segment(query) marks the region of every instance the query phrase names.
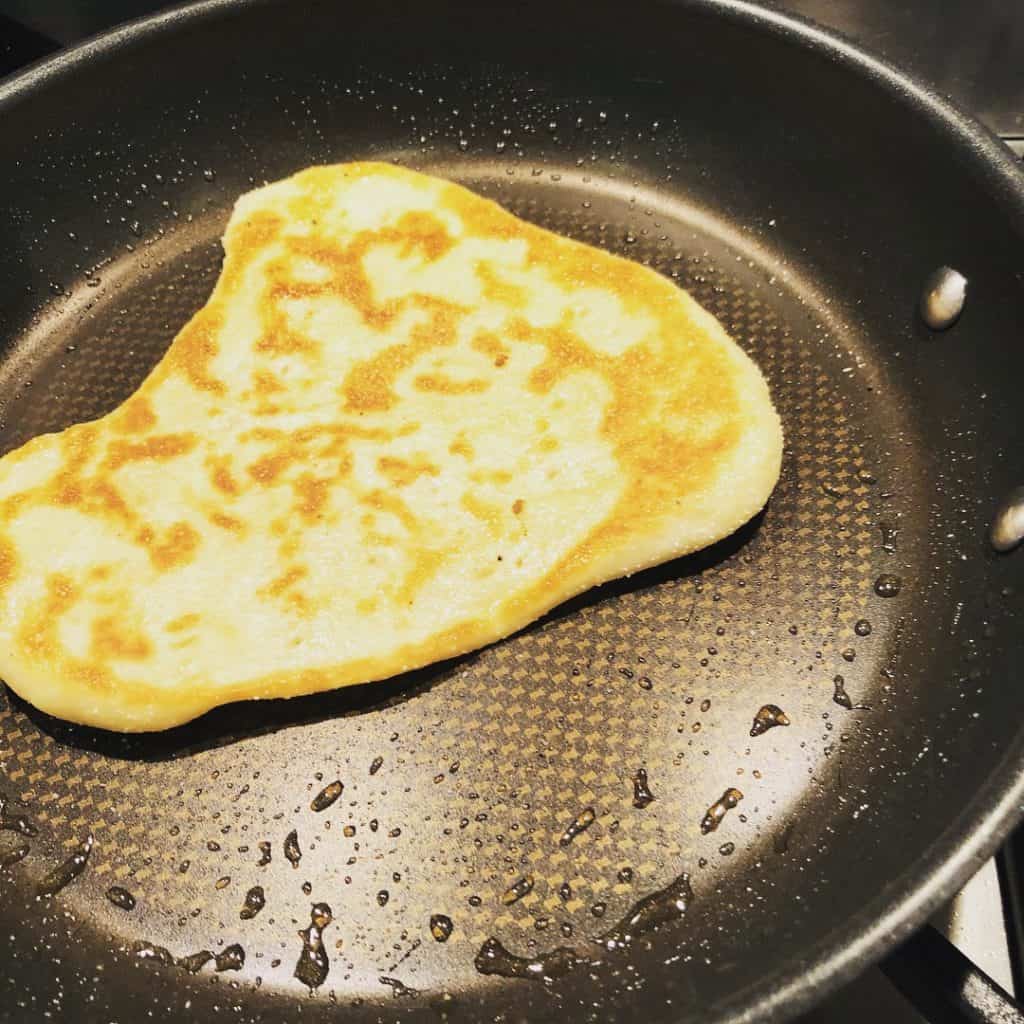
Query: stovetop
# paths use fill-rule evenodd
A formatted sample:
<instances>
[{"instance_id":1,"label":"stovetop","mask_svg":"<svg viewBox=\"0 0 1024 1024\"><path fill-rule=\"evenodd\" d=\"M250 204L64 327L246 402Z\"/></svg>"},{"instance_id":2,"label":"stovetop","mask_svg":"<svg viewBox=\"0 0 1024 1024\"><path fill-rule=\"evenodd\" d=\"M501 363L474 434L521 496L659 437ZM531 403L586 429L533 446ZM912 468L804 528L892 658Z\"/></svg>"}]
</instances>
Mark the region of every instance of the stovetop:
<instances>
[{"instance_id":1,"label":"stovetop","mask_svg":"<svg viewBox=\"0 0 1024 1024\"><path fill-rule=\"evenodd\" d=\"M938 91L971 112L1024 157L1024 4L1019 0L978 0L938 3L933 0L785 0L772 6L804 16L846 36L930 82ZM1024 916L1021 911L1024 891L1024 827L931 921L984 973L1009 993L1024 992ZM52 52L124 21L169 5L151 0L105 0L101 5L79 0L0 0L0 78ZM862 1024L869 1016L883 1024L928 1024L877 967L859 976L816 1009L800 1018L798 1024Z\"/></svg>"}]
</instances>

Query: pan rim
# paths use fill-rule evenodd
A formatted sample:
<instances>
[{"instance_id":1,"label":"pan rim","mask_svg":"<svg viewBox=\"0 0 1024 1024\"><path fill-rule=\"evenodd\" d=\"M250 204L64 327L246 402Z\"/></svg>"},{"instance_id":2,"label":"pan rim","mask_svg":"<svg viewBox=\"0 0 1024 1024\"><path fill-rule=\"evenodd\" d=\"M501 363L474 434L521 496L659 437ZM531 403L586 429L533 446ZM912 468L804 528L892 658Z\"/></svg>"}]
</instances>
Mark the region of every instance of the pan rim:
<instances>
[{"instance_id":1,"label":"pan rim","mask_svg":"<svg viewBox=\"0 0 1024 1024\"><path fill-rule=\"evenodd\" d=\"M876 961L925 922L931 914L951 898L994 852L1024 814L1024 730L1020 731L972 802L935 838L926 857L907 868L855 914L820 939L802 958L753 986L747 986L716 1008L712 1019L733 1024L789 1018L808 1009ZM1024 234L1024 171L1002 141L975 118L917 78L854 43L799 16L768 9L747 0L653 0L657 5L726 18L747 28L776 35L799 47L822 55L880 86L897 103L910 107L958 151L969 153L973 170L983 175L990 192ZM106 59L133 45L223 15L276 4L284 0L198 0L130 21L43 59L0 82L0 115L94 61Z\"/></svg>"}]
</instances>

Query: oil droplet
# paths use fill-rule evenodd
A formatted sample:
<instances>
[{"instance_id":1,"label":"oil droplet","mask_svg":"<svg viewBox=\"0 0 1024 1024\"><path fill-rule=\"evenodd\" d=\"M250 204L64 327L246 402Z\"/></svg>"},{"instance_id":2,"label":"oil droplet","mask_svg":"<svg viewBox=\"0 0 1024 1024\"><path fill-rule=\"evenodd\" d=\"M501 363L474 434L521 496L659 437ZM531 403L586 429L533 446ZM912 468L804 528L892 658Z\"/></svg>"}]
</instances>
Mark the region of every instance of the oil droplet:
<instances>
[{"instance_id":1,"label":"oil droplet","mask_svg":"<svg viewBox=\"0 0 1024 1024\"><path fill-rule=\"evenodd\" d=\"M533 874L527 874L519 879L502 894L501 901L506 906L514 904L532 891L534 887L535 881Z\"/></svg>"},{"instance_id":2,"label":"oil droplet","mask_svg":"<svg viewBox=\"0 0 1024 1024\"><path fill-rule=\"evenodd\" d=\"M453 930L453 922L448 916L440 914L436 914L431 916L429 923L430 930L433 937L437 942L442 943L447 941L451 935Z\"/></svg>"},{"instance_id":3,"label":"oil droplet","mask_svg":"<svg viewBox=\"0 0 1024 1024\"><path fill-rule=\"evenodd\" d=\"M268 841L259 841L258 846L260 853L260 857L256 866L265 866L271 863L272 859L272 844Z\"/></svg>"},{"instance_id":4,"label":"oil droplet","mask_svg":"<svg viewBox=\"0 0 1024 1024\"><path fill-rule=\"evenodd\" d=\"M558 895L562 902L568 902L572 897L572 889L568 881L562 883L558 890Z\"/></svg>"},{"instance_id":5,"label":"oil droplet","mask_svg":"<svg viewBox=\"0 0 1024 1024\"><path fill-rule=\"evenodd\" d=\"M507 950L498 939L491 937L484 942L474 960L474 966L480 974L511 978L537 980L546 983L563 976L585 961L578 956L575 951L567 947L559 947L548 953L533 958L516 956Z\"/></svg>"},{"instance_id":6,"label":"oil droplet","mask_svg":"<svg viewBox=\"0 0 1024 1024\"><path fill-rule=\"evenodd\" d=\"M854 629L856 636L865 637L871 634L872 630L872 625L868 619L861 619L856 622Z\"/></svg>"},{"instance_id":7,"label":"oil droplet","mask_svg":"<svg viewBox=\"0 0 1024 1024\"><path fill-rule=\"evenodd\" d=\"M344 788L343 783L339 780L335 780L320 791L311 801L310 808L315 812L323 812L336 802L342 794Z\"/></svg>"},{"instance_id":8,"label":"oil droplet","mask_svg":"<svg viewBox=\"0 0 1024 1024\"><path fill-rule=\"evenodd\" d=\"M607 907L606 903L602 902L597 902L592 905L590 909L593 916L600 918L603 917L606 911Z\"/></svg>"},{"instance_id":9,"label":"oil droplet","mask_svg":"<svg viewBox=\"0 0 1024 1024\"><path fill-rule=\"evenodd\" d=\"M308 881L304 881L301 887L303 894L307 895L311 895L312 891L312 884Z\"/></svg>"},{"instance_id":10,"label":"oil droplet","mask_svg":"<svg viewBox=\"0 0 1024 1024\"><path fill-rule=\"evenodd\" d=\"M204 949L195 953L177 958L176 965L182 968L188 973L193 975L199 973L203 966L214 959L213 953L208 950Z\"/></svg>"},{"instance_id":11,"label":"oil droplet","mask_svg":"<svg viewBox=\"0 0 1024 1024\"><path fill-rule=\"evenodd\" d=\"M383 757L377 756L372 761L369 768L369 774L372 776L376 774L382 766L383 762Z\"/></svg>"},{"instance_id":12,"label":"oil droplet","mask_svg":"<svg viewBox=\"0 0 1024 1024\"><path fill-rule=\"evenodd\" d=\"M592 825L595 819L595 813L593 807L588 807L583 810L570 824L565 830L559 839L559 845L563 847L567 846L578 836Z\"/></svg>"},{"instance_id":13,"label":"oil droplet","mask_svg":"<svg viewBox=\"0 0 1024 1024\"><path fill-rule=\"evenodd\" d=\"M573 925L569 922L563 922L560 927L561 934L565 937L571 937L573 933Z\"/></svg>"},{"instance_id":14,"label":"oil droplet","mask_svg":"<svg viewBox=\"0 0 1024 1024\"><path fill-rule=\"evenodd\" d=\"M897 596L901 592L902 582L900 577L894 574L886 573L879 576L874 585L874 590L877 595L884 598L889 598Z\"/></svg>"},{"instance_id":15,"label":"oil droplet","mask_svg":"<svg viewBox=\"0 0 1024 1024\"><path fill-rule=\"evenodd\" d=\"M842 650L841 655L844 661L851 663L856 659L856 652L852 647Z\"/></svg>"},{"instance_id":16,"label":"oil droplet","mask_svg":"<svg viewBox=\"0 0 1024 1024\"><path fill-rule=\"evenodd\" d=\"M298 843L297 830L292 830L286 837L284 843L284 853L287 860L291 863L293 868L297 869L302 856L302 853Z\"/></svg>"},{"instance_id":17,"label":"oil droplet","mask_svg":"<svg viewBox=\"0 0 1024 1024\"><path fill-rule=\"evenodd\" d=\"M483 901L481 897L477 895L471 895L467 901L470 906L475 908L481 906Z\"/></svg>"},{"instance_id":18,"label":"oil droplet","mask_svg":"<svg viewBox=\"0 0 1024 1024\"><path fill-rule=\"evenodd\" d=\"M896 549L896 541L898 534L898 527L894 524L887 522L880 522L878 527L881 534L882 543L881 545L883 550L888 553L895 553Z\"/></svg>"},{"instance_id":19,"label":"oil droplet","mask_svg":"<svg viewBox=\"0 0 1024 1024\"><path fill-rule=\"evenodd\" d=\"M761 707L755 715L749 734L752 738L761 735L773 727L790 725L790 721L784 711L776 705L768 704Z\"/></svg>"},{"instance_id":20,"label":"oil droplet","mask_svg":"<svg viewBox=\"0 0 1024 1024\"><path fill-rule=\"evenodd\" d=\"M264 909L266 901L264 887L256 885L250 888L246 893L240 915L241 920L251 920Z\"/></svg>"},{"instance_id":21,"label":"oil droplet","mask_svg":"<svg viewBox=\"0 0 1024 1024\"><path fill-rule=\"evenodd\" d=\"M213 182L216 176L214 171L211 169L204 169L202 173L204 179L208 182Z\"/></svg>"},{"instance_id":22,"label":"oil droplet","mask_svg":"<svg viewBox=\"0 0 1024 1024\"><path fill-rule=\"evenodd\" d=\"M227 887L230 884L231 880L230 876L221 876L215 883L215 889L220 891Z\"/></svg>"},{"instance_id":23,"label":"oil droplet","mask_svg":"<svg viewBox=\"0 0 1024 1024\"><path fill-rule=\"evenodd\" d=\"M78 877L86 867L94 842L91 833L68 858L45 876L38 884L36 888L36 896L41 897L48 897L56 894Z\"/></svg>"},{"instance_id":24,"label":"oil droplet","mask_svg":"<svg viewBox=\"0 0 1024 1024\"><path fill-rule=\"evenodd\" d=\"M30 853L30 847L28 843L23 840L0 854L0 869L5 869L13 866L25 858Z\"/></svg>"},{"instance_id":25,"label":"oil droplet","mask_svg":"<svg viewBox=\"0 0 1024 1024\"><path fill-rule=\"evenodd\" d=\"M121 909L126 911L130 911L134 909L136 905L136 899L129 891L122 887L116 886L112 886L107 890L105 895L110 902Z\"/></svg>"},{"instance_id":26,"label":"oil droplet","mask_svg":"<svg viewBox=\"0 0 1024 1024\"><path fill-rule=\"evenodd\" d=\"M707 834L714 831L718 828L728 811L736 807L743 798L742 792L735 788L729 787L716 802L711 805L703 818L700 826L702 834Z\"/></svg>"},{"instance_id":27,"label":"oil droplet","mask_svg":"<svg viewBox=\"0 0 1024 1024\"><path fill-rule=\"evenodd\" d=\"M645 808L656 798L649 788L647 770L641 767L636 769L632 779L634 789L633 802L633 806L639 809Z\"/></svg>"},{"instance_id":28,"label":"oil droplet","mask_svg":"<svg viewBox=\"0 0 1024 1024\"><path fill-rule=\"evenodd\" d=\"M621 883L629 883L633 881L634 873L632 867L623 867L617 874L618 881Z\"/></svg>"},{"instance_id":29,"label":"oil droplet","mask_svg":"<svg viewBox=\"0 0 1024 1024\"><path fill-rule=\"evenodd\" d=\"M389 901L389 894L388 890L379 890L376 895L376 900L379 906L383 907L386 906Z\"/></svg>"},{"instance_id":30,"label":"oil droplet","mask_svg":"<svg viewBox=\"0 0 1024 1024\"><path fill-rule=\"evenodd\" d=\"M845 689L845 681L843 676L837 674L833 680L834 687L833 702L847 710L869 710L869 706L862 704L854 704L850 697Z\"/></svg>"},{"instance_id":31,"label":"oil droplet","mask_svg":"<svg viewBox=\"0 0 1024 1024\"><path fill-rule=\"evenodd\" d=\"M241 969L245 962L245 953L243 948L238 944L232 944L214 957L215 968L217 972L232 971L237 971Z\"/></svg>"},{"instance_id":32,"label":"oil droplet","mask_svg":"<svg viewBox=\"0 0 1024 1024\"><path fill-rule=\"evenodd\" d=\"M380 984L390 987L395 998L412 998L418 994L418 990L412 988L406 985L397 978L386 976L380 976L378 980Z\"/></svg>"},{"instance_id":33,"label":"oil droplet","mask_svg":"<svg viewBox=\"0 0 1024 1024\"><path fill-rule=\"evenodd\" d=\"M323 984L329 974L329 961L323 941L323 932L333 919L331 908L327 904L319 903L312 906L310 924L307 929L297 932L304 943L292 975L312 991Z\"/></svg>"},{"instance_id":34,"label":"oil droplet","mask_svg":"<svg viewBox=\"0 0 1024 1024\"><path fill-rule=\"evenodd\" d=\"M852 701L845 689L845 681L843 676L837 674L833 680L834 687L833 702L847 709L852 709L853 705Z\"/></svg>"},{"instance_id":35,"label":"oil droplet","mask_svg":"<svg viewBox=\"0 0 1024 1024\"><path fill-rule=\"evenodd\" d=\"M641 936L654 930L666 923L682 919L694 897L687 873L683 873L662 889L654 892L638 901L615 927L597 940L606 950L611 951L626 949Z\"/></svg>"},{"instance_id":36,"label":"oil droplet","mask_svg":"<svg viewBox=\"0 0 1024 1024\"><path fill-rule=\"evenodd\" d=\"M719 853L723 856L730 856L735 850L735 843L730 841L723 844L719 847Z\"/></svg>"},{"instance_id":37,"label":"oil droplet","mask_svg":"<svg viewBox=\"0 0 1024 1024\"><path fill-rule=\"evenodd\" d=\"M165 965L170 965L174 963L174 958L167 948L144 941L134 944L134 954L137 959L144 960L152 960Z\"/></svg>"},{"instance_id":38,"label":"oil droplet","mask_svg":"<svg viewBox=\"0 0 1024 1024\"><path fill-rule=\"evenodd\" d=\"M343 835L347 838L351 838L355 836L356 830L354 826L348 825L343 828Z\"/></svg>"}]
</instances>

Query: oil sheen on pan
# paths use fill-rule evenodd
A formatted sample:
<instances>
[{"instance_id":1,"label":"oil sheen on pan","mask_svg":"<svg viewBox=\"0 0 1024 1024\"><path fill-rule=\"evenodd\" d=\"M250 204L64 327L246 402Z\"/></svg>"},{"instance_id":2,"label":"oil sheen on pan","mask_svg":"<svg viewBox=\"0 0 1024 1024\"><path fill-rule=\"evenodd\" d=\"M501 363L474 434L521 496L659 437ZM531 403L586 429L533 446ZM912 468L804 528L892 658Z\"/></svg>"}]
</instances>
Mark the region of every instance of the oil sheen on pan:
<instances>
[{"instance_id":1,"label":"oil sheen on pan","mask_svg":"<svg viewBox=\"0 0 1024 1024\"><path fill-rule=\"evenodd\" d=\"M308 170L240 197L224 237L225 260L216 288L135 394L108 416L33 440L0 460L0 676L24 698L50 714L106 729L141 731L172 727L228 701L298 695L384 678L500 640L581 590L709 545L738 528L763 506L778 478L783 439L762 374L709 313L655 271L524 223L490 201L445 181L384 164L353 163Z\"/></svg>"}]
</instances>

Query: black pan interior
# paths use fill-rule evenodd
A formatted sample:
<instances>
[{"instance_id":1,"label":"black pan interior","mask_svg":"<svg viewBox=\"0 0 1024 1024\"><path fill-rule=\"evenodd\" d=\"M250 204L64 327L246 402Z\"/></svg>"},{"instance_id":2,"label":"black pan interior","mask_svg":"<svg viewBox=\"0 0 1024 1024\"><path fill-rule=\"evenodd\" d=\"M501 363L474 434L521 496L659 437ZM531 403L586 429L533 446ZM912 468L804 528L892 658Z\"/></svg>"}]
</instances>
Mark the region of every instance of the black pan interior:
<instances>
[{"instance_id":1,"label":"black pan interior","mask_svg":"<svg viewBox=\"0 0 1024 1024\"><path fill-rule=\"evenodd\" d=\"M478 655L376 686L303 700L226 708L164 736L120 738L48 720L8 694L0 697L0 790L37 828L28 857L4 870L0 928L13 937L0 973L0 1019L102 1019L222 1015L248 1020L402 1018L738 1020L802 1007L924 917L996 842L1019 799L1022 556L995 557L984 537L996 501L1024 479L1024 423L1013 399L1024 373L1023 186L993 141L881 67L775 16L731 4L536 6L506 8L211 3L63 59L0 94L3 245L0 249L2 448L110 409L133 389L208 292L220 266L218 239L235 196L312 163L371 158L397 161L463 182L540 224L649 263L691 291L765 368L788 433L784 477L764 516L712 550L574 600L531 630ZM638 900L686 871L695 895L684 917L611 956L594 944ZM594 961L551 983L479 975L473 957L489 935L531 958L563 945ZM931 335L914 315L924 276L944 263L968 275L970 299L959 324ZM293 976L314 903L330 904L327 978L311 992ZM35 886L89 834L96 840L86 871L55 898L36 899ZM162 957L244 947L243 968L189 972ZM730 785L745 795L717 832L701 835L703 812ZM755 711L777 703L793 724L750 738ZM335 777L345 781L344 797L324 814L308 809L313 795ZM589 805L597 822L567 848L557 837ZM632 774L645 765L656 801L634 808ZM260 884L268 904L255 919L239 919L243 896ZM103 898L112 884L131 890L138 903L130 913ZM428 926L433 913L452 918L452 938L437 943ZM507 907L501 893L528 874L534 891ZM303 857L293 869L283 844L294 828ZM875 593L882 574L900 577L897 597ZM837 674L842 678L855 710L834 701ZM23 838L0 831L1 854Z\"/></svg>"}]
</instances>

